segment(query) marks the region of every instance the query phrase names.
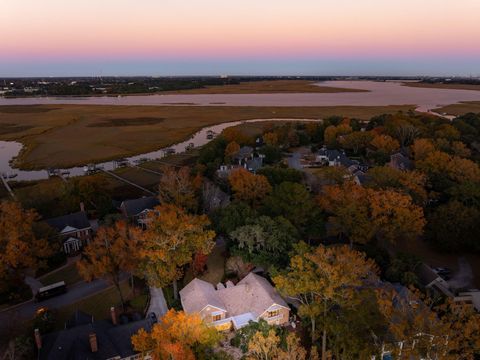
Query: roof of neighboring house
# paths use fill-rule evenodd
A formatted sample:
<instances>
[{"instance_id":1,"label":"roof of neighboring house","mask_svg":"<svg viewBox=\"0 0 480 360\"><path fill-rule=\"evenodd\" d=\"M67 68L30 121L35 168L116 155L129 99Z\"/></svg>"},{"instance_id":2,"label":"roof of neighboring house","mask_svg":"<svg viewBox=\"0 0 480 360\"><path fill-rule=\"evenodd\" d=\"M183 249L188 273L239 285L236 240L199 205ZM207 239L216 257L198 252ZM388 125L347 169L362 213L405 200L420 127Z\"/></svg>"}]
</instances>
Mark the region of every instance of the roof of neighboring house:
<instances>
[{"instance_id":1,"label":"roof of neighboring house","mask_svg":"<svg viewBox=\"0 0 480 360\"><path fill-rule=\"evenodd\" d=\"M349 158L341 151L335 149L331 150L329 149L323 148L318 151L318 155L327 157L330 162L335 161L339 163L347 168L353 165L357 165L359 163L358 162Z\"/></svg>"},{"instance_id":2,"label":"roof of neighboring house","mask_svg":"<svg viewBox=\"0 0 480 360\"><path fill-rule=\"evenodd\" d=\"M263 158L259 157L255 157L252 159L250 159L246 161L247 170L255 172L260 169L263 165Z\"/></svg>"},{"instance_id":3,"label":"roof of neighboring house","mask_svg":"<svg viewBox=\"0 0 480 360\"><path fill-rule=\"evenodd\" d=\"M407 157L401 153L395 153L390 156L390 159L389 166L400 170L411 170L413 167L412 161Z\"/></svg>"},{"instance_id":4,"label":"roof of neighboring house","mask_svg":"<svg viewBox=\"0 0 480 360\"><path fill-rule=\"evenodd\" d=\"M71 228L69 229L73 231L77 229L83 229L90 228L91 226L86 214L83 210L78 212L58 217L45 220L46 223L55 228L60 232L66 228Z\"/></svg>"},{"instance_id":5,"label":"roof of neighboring house","mask_svg":"<svg viewBox=\"0 0 480 360\"><path fill-rule=\"evenodd\" d=\"M180 291L181 300L184 310L188 313L192 313L200 311L209 305L227 311L228 316L234 317L243 314L250 313L257 318L265 312L270 307L275 304L288 308L288 306L272 285L264 278L251 272L235 286L223 288L215 289L213 285L202 280L196 279L192 280L185 288Z\"/></svg>"},{"instance_id":6,"label":"roof of neighboring house","mask_svg":"<svg viewBox=\"0 0 480 360\"><path fill-rule=\"evenodd\" d=\"M47 334L42 336L42 347L39 353L39 360L66 360L107 359L119 356L122 358L130 356L135 354L130 339L133 334L137 333L140 328L150 331L153 324L151 319L145 319L130 322L124 325L113 325L109 320L104 320L92 322L92 317L87 314L83 313L78 315L82 318L78 323L75 319L70 324L74 326L54 333ZM90 347L89 336L92 332L96 334L98 347L98 351L93 354Z\"/></svg>"},{"instance_id":7,"label":"roof of neighboring house","mask_svg":"<svg viewBox=\"0 0 480 360\"><path fill-rule=\"evenodd\" d=\"M153 209L156 206L160 204L157 198L153 196L149 197L145 197L123 201L120 206L124 210L127 217L135 216L139 214L143 211L148 209L149 210Z\"/></svg>"},{"instance_id":8,"label":"roof of neighboring house","mask_svg":"<svg viewBox=\"0 0 480 360\"><path fill-rule=\"evenodd\" d=\"M239 150L234 156L233 158L239 160L241 160L251 156L254 150L252 147L248 146L244 146L239 149Z\"/></svg>"},{"instance_id":9,"label":"roof of neighboring house","mask_svg":"<svg viewBox=\"0 0 480 360\"><path fill-rule=\"evenodd\" d=\"M433 271L433 269L424 263L422 263L417 267L415 272L419 280L423 286L427 286L439 278L440 278L438 274L437 273Z\"/></svg>"}]
</instances>

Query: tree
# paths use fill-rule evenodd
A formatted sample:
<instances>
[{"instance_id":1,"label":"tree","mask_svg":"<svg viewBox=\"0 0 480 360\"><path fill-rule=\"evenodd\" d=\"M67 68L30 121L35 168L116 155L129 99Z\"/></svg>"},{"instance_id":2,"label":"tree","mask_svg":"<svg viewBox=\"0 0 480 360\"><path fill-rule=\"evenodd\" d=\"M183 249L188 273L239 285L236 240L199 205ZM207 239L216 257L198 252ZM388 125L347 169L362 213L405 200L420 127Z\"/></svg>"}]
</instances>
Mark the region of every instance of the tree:
<instances>
[{"instance_id":1,"label":"tree","mask_svg":"<svg viewBox=\"0 0 480 360\"><path fill-rule=\"evenodd\" d=\"M395 189L411 196L414 200L416 204L425 204L427 200L428 195L425 188L427 179L425 175L418 171L403 171L387 166L381 167L374 167L368 170L367 175L367 186L377 189Z\"/></svg>"},{"instance_id":2,"label":"tree","mask_svg":"<svg viewBox=\"0 0 480 360\"><path fill-rule=\"evenodd\" d=\"M161 287L173 282L175 299L179 296L176 282L183 274L183 266L192 262L195 254L200 253L208 255L214 247L215 232L206 228L211 224L206 215L191 215L175 205L166 204L155 207L154 211L150 212L147 219L147 230L142 234L139 246L140 268L149 283L154 286Z\"/></svg>"},{"instance_id":3,"label":"tree","mask_svg":"<svg viewBox=\"0 0 480 360\"><path fill-rule=\"evenodd\" d=\"M245 261L253 262L254 264L258 264L270 266L285 266L288 262L288 254L291 250L294 243L298 241L299 236L297 231L288 220L282 217L271 218L267 216L260 216L260 217L248 220L247 224L236 229L230 233L230 237L234 242L234 252L239 253Z\"/></svg>"},{"instance_id":4,"label":"tree","mask_svg":"<svg viewBox=\"0 0 480 360\"><path fill-rule=\"evenodd\" d=\"M233 141L229 143L228 144L225 150L225 158L227 162L227 159L230 163L235 154L237 154L240 149L240 145L234 141Z\"/></svg>"},{"instance_id":5,"label":"tree","mask_svg":"<svg viewBox=\"0 0 480 360\"><path fill-rule=\"evenodd\" d=\"M309 193L303 184L288 182L284 182L274 188L271 194L266 197L264 203L264 213L274 216L283 216L291 222L292 224L301 229L308 221L314 209L315 204Z\"/></svg>"},{"instance_id":6,"label":"tree","mask_svg":"<svg viewBox=\"0 0 480 360\"><path fill-rule=\"evenodd\" d=\"M339 145L337 141L337 140L340 136L349 134L353 131L351 127L347 124L338 124L340 125L336 126L331 125L326 128L324 134L324 141L327 147L331 148L335 148Z\"/></svg>"},{"instance_id":7,"label":"tree","mask_svg":"<svg viewBox=\"0 0 480 360\"><path fill-rule=\"evenodd\" d=\"M297 247L297 254L290 259L290 266L286 271L274 277L273 280L276 286L282 294L294 299L299 302L299 315L308 318L311 324L310 330L313 344L317 337L316 321L319 317L323 319L322 340L322 359L326 360L327 340L327 331L326 318L330 311L337 306L348 308L352 303L356 288L362 285L367 279L375 276L377 270L373 260L366 259L365 255L346 246L335 246L329 247L319 246L315 249L309 248L304 245Z\"/></svg>"},{"instance_id":8,"label":"tree","mask_svg":"<svg viewBox=\"0 0 480 360\"><path fill-rule=\"evenodd\" d=\"M195 355L205 347L212 347L218 340L218 334L216 330L206 325L198 314L187 314L182 311L176 311L171 309L163 316L159 322L153 325L152 331L148 334L142 327L131 339L133 346L135 350L140 352L145 356L148 352L153 360L193 360L197 357Z\"/></svg>"},{"instance_id":9,"label":"tree","mask_svg":"<svg viewBox=\"0 0 480 360\"><path fill-rule=\"evenodd\" d=\"M480 231L480 211L478 208L466 206L458 201L454 200L435 208L428 218L427 233L428 237L432 243L442 250L449 251L469 250L478 251L480 248L478 241L478 235Z\"/></svg>"},{"instance_id":10,"label":"tree","mask_svg":"<svg viewBox=\"0 0 480 360\"><path fill-rule=\"evenodd\" d=\"M266 166L258 170L257 174L264 175L272 186L275 186L287 181L294 183L299 183L302 181L303 175L301 171L291 168L286 168L270 166Z\"/></svg>"},{"instance_id":11,"label":"tree","mask_svg":"<svg viewBox=\"0 0 480 360\"><path fill-rule=\"evenodd\" d=\"M350 240L352 246L354 242L367 243L375 236L390 241L414 239L422 233L425 222L422 208L412 203L412 198L408 195L391 190L375 190L362 187L351 182L347 182L342 185L325 186L323 193L318 198L321 208L330 214L328 221L330 225L329 232L333 235L346 235Z\"/></svg>"},{"instance_id":12,"label":"tree","mask_svg":"<svg viewBox=\"0 0 480 360\"><path fill-rule=\"evenodd\" d=\"M82 259L77 262L77 267L81 276L88 282L96 278L104 278L113 284L118 292L121 302L123 308L125 301L121 288L121 277L122 273L130 273L135 271L138 263L138 257L137 255L140 237L140 230L137 228L130 228L124 221L120 221L109 227L101 227L94 238L84 249Z\"/></svg>"},{"instance_id":13,"label":"tree","mask_svg":"<svg viewBox=\"0 0 480 360\"><path fill-rule=\"evenodd\" d=\"M399 149L400 145L398 141L388 135L376 135L371 142L372 143L370 144L376 148L376 152L378 156L385 157L385 158L389 156L394 152Z\"/></svg>"},{"instance_id":14,"label":"tree","mask_svg":"<svg viewBox=\"0 0 480 360\"><path fill-rule=\"evenodd\" d=\"M346 149L351 149L356 155L360 151L364 151L374 138L373 132L365 131L356 131L349 134L343 136L339 139L339 143Z\"/></svg>"},{"instance_id":15,"label":"tree","mask_svg":"<svg viewBox=\"0 0 480 360\"><path fill-rule=\"evenodd\" d=\"M235 142L242 145L245 145L251 142L251 138L236 127L228 127L222 131L222 136L228 143L233 142Z\"/></svg>"},{"instance_id":16,"label":"tree","mask_svg":"<svg viewBox=\"0 0 480 360\"><path fill-rule=\"evenodd\" d=\"M420 138L415 140L411 147L415 161L420 161L425 159L428 155L436 150L435 146L431 140L423 138Z\"/></svg>"},{"instance_id":17,"label":"tree","mask_svg":"<svg viewBox=\"0 0 480 360\"><path fill-rule=\"evenodd\" d=\"M379 308L386 320L389 336L393 338L394 344L387 344L396 358L406 359L415 358L423 358L447 360L462 359L473 359L480 349L480 315L464 305L454 304L450 299L441 304L435 304L433 300L423 295L417 290L412 289L402 296L393 290L377 289L377 299Z\"/></svg>"},{"instance_id":18,"label":"tree","mask_svg":"<svg viewBox=\"0 0 480 360\"><path fill-rule=\"evenodd\" d=\"M198 203L196 196L197 192L201 185L201 178L197 177L195 178L191 176L189 167L183 167L178 170L171 166L167 166L163 168L159 184L159 199L161 204L171 204L190 210L196 210Z\"/></svg>"},{"instance_id":19,"label":"tree","mask_svg":"<svg viewBox=\"0 0 480 360\"><path fill-rule=\"evenodd\" d=\"M275 330L270 329L266 337L262 332L258 332L253 336L248 345L249 356L246 358L249 360L270 360L277 359L278 346L280 341L280 339L276 334Z\"/></svg>"},{"instance_id":20,"label":"tree","mask_svg":"<svg viewBox=\"0 0 480 360\"><path fill-rule=\"evenodd\" d=\"M420 133L418 129L413 125L407 122L403 122L394 129L394 133L400 144L402 148L402 149L412 144L417 137L418 137Z\"/></svg>"},{"instance_id":21,"label":"tree","mask_svg":"<svg viewBox=\"0 0 480 360\"><path fill-rule=\"evenodd\" d=\"M259 204L271 190L271 186L265 176L252 174L248 170L241 168L235 170L229 175L228 179L232 188L236 200L244 201L253 206L255 206Z\"/></svg>"},{"instance_id":22,"label":"tree","mask_svg":"<svg viewBox=\"0 0 480 360\"><path fill-rule=\"evenodd\" d=\"M237 228L241 226L245 225L247 220L256 217L256 211L250 207L244 202L238 201L234 201L224 208L219 209L211 216L216 232L220 234L228 234Z\"/></svg>"},{"instance_id":23,"label":"tree","mask_svg":"<svg viewBox=\"0 0 480 360\"><path fill-rule=\"evenodd\" d=\"M265 143L266 144L270 146L277 146L279 141L278 139L278 135L274 132L268 132L263 135L263 139Z\"/></svg>"},{"instance_id":24,"label":"tree","mask_svg":"<svg viewBox=\"0 0 480 360\"><path fill-rule=\"evenodd\" d=\"M0 203L0 289L5 287L9 281L13 280L18 281L21 275L22 271L28 268L36 270L42 267L44 259L52 253L46 240L37 238L34 233L33 228L34 224L39 218L38 214L33 210L24 210L18 202L2 201Z\"/></svg>"}]
</instances>

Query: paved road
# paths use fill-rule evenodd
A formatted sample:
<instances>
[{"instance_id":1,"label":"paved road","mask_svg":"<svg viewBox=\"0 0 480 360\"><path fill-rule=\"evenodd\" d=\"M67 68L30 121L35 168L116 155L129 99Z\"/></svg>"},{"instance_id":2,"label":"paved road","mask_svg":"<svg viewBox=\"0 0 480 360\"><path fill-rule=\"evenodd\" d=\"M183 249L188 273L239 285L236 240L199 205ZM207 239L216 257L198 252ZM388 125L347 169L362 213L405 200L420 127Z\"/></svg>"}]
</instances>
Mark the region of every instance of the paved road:
<instances>
[{"instance_id":1,"label":"paved road","mask_svg":"<svg viewBox=\"0 0 480 360\"><path fill-rule=\"evenodd\" d=\"M29 301L8 309L4 310L0 312L0 327L6 322L31 319L34 315L37 309L44 306L50 309L56 309L76 302L84 298L94 294L111 286L106 281L98 279L100 280L95 280L89 283L83 282L73 285L69 287L67 293L38 303L33 301Z\"/></svg>"}]
</instances>

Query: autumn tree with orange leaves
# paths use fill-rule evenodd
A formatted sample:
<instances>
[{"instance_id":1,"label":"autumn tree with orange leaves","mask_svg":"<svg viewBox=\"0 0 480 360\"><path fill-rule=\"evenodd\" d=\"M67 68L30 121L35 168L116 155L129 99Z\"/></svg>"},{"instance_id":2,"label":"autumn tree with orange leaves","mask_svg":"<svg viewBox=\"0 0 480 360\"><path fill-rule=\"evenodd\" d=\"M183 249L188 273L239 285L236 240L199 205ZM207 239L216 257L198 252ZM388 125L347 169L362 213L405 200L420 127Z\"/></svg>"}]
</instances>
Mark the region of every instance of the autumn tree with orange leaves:
<instances>
[{"instance_id":1,"label":"autumn tree with orange leaves","mask_svg":"<svg viewBox=\"0 0 480 360\"><path fill-rule=\"evenodd\" d=\"M210 348L218 342L219 338L218 332L213 328L207 326L202 320L199 314L187 314L182 311L169 310L161 319L158 323L154 324L152 330L148 333L144 329L140 329L137 334L133 335L131 340L135 350L139 352L144 356L148 354L155 360L195 360L198 352L204 348Z\"/></svg>"},{"instance_id":2,"label":"autumn tree with orange leaves","mask_svg":"<svg viewBox=\"0 0 480 360\"><path fill-rule=\"evenodd\" d=\"M244 201L253 206L257 205L270 193L272 189L266 177L262 175L257 175L250 173L247 169L240 168L233 171L228 178L236 200Z\"/></svg>"},{"instance_id":3,"label":"autumn tree with orange leaves","mask_svg":"<svg viewBox=\"0 0 480 360\"><path fill-rule=\"evenodd\" d=\"M354 300L356 292L355 288L361 286L367 278L376 277L377 269L373 260L367 259L364 254L345 246L336 246L326 247L321 245L316 248L311 248L302 243L297 248L297 253L290 260L290 265L287 270L272 278L278 290L284 295L296 300L300 304L298 308L300 316L307 318L310 322L310 333L313 344L318 337L317 320L322 319L323 326L321 330L322 340L322 359L326 360L327 342L327 316L332 309L338 306L349 307L356 304Z\"/></svg>"},{"instance_id":4,"label":"autumn tree with orange leaves","mask_svg":"<svg viewBox=\"0 0 480 360\"><path fill-rule=\"evenodd\" d=\"M392 242L399 240L413 240L422 234L425 223L423 209L413 203L410 196L390 189L382 190L376 190L363 187L351 182L347 182L341 185L325 186L322 193L318 198L319 203L323 210L328 213L329 233L333 235L347 236L351 243L366 243L375 237Z\"/></svg>"},{"instance_id":5,"label":"autumn tree with orange leaves","mask_svg":"<svg viewBox=\"0 0 480 360\"><path fill-rule=\"evenodd\" d=\"M228 143L225 149L225 159L227 162L231 162L231 161L235 155L239 152L240 148L240 146L237 142L233 141L229 143Z\"/></svg>"},{"instance_id":6,"label":"autumn tree with orange leaves","mask_svg":"<svg viewBox=\"0 0 480 360\"><path fill-rule=\"evenodd\" d=\"M140 228L132 227L128 227L125 222L120 221L109 227L101 227L94 238L84 249L82 259L77 262L77 267L81 276L87 281L90 281L97 278L104 278L108 281L113 284L118 292L121 302L123 308L125 300L121 288L121 277L122 273L130 273L135 271L138 263L137 251L141 234Z\"/></svg>"},{"instance_id":7,"label":"autumn tree with orange leaves","mask_svg":"<svg viewBox=\"0 0 480 360\"><path fill-rule=\"evenodd\" d=\"M11 279L17 279L21 278L22 271L26 269L31 269L36 270L44 265L42 260L52 253L45 239L38 239L33 230L34 223L40 218L34 210L24 210L18 202L2 201L0 203L0 289L3 289Z\"/></svg>"},{"instance_id":8,"label":"autumn tree with orange leaves","mask_svg":"<svg viewBox=\"0 0 480 360\"><path fill-rule=\"evenodd\" d=\"M405 294L400 294L393 290L383 289L376 289L378 307L385 320L387 327L387 336L380 336L376 339L383 340L382 347L390 351L395 358L402 359L425 358L429 359L450 360L462 359L467 360L473 360L480 349L480 314L476 313L473 308L463 304L455 304L451 299L439 304L431 298L414 289L406 290Z\"/></svg>"},{"instance_id":9,"label":"autumn tree with orange leaves","mask_svg":"<svg viewBox=\"0 0 480 360\"><path fill-rule=\"evenodd\" d=\"M208 255L214 247L215 232L208 229L210 222L206 215L195 215L189 214L183 209L177 206L169 204L165 204L156 207L147 217L147 229L142 234L138 250L139 254L141 274L145 277L150 285L161 287L173 283L175 299L179 296L176 282L183 274L183 266L191 264L195 255L200 254Z\"/></svg>"},{"instance_id":10,"label":"autumn tree with orange leaves","mask_svg":"<svg viewBox=\"0 0 480 360\"><path fill-rule=\"evenodd\" d=\"M192 176L188 167L183 167L178 170L171 166L167 166L162 169L162 175L159 184L159 201L163 204L171 204L190 210L196 210L198 204L197 201L196 195L201 186L202 180L200 176Z\"/></svg>"}]
</instances>

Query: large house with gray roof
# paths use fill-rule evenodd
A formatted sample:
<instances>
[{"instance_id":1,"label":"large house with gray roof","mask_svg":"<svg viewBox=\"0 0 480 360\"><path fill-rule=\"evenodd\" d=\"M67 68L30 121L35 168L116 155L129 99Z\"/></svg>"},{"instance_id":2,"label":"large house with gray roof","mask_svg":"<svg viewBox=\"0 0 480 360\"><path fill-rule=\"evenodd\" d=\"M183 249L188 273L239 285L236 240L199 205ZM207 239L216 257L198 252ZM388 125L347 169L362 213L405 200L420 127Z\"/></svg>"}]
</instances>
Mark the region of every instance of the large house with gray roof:
<instances>
[{"instance_id":1,"label":"large house with gray roof","mask_svg":"<svg viewBox=\"0 0 480 360\"><path fill-rule=\"evenodd\" d=\"M125 218L142 227L145 227L147 217L148 213L154 209L154 207L158 206L159 202L157 198L153 196L148 196L150 197L145 197L123 201L120 205L120 210L122 214Z\"/></svg>"},{"instance_id":2,"label":"large house with gray roof","mask_svg":"<svg viewBox=\"0 0 480 360\"><path fill-rule=\"evenodd\" d=\"M272 325L282 325L288 323L290 309L285 301L266 279L251 272L243 279L235 285L231 281L227 281L225 285L220 283L215 286L210 283L196 278L180 291L181 302L185 313L198 313L206 323L220 330L240 329L252 321L263 319Z\"/></svg>"}]
</instances>

